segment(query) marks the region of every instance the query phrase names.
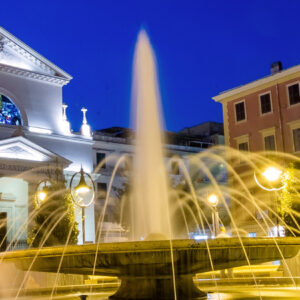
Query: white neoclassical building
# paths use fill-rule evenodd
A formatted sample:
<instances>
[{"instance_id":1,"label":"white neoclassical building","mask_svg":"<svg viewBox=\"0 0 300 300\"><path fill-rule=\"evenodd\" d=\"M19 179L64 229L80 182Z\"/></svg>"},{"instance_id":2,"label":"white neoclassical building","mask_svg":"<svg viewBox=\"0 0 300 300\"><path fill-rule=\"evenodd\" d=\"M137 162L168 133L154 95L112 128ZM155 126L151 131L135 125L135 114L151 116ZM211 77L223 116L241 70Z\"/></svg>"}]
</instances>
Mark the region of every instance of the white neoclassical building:
<instances>
[{"instance_id":1,"label":"white neoclassical building","mask_svg":"<svg viewBox=\"0 0 300 300\"><path fill-rule=\"evenodd\" d=\"M67 180L76 171L80 170L81 165L86 172L92 172L93 167L92 138L88 135L89 127L84 117L83 127L85 135L73 134L70 130L70 126L66 118L66 108L63 104L63 86L69 83L72 77L61 69L22 42L4 29L0 27L0 177L0 218L6 219L7 240L11 241L13 237L17 237L21 226L26 223L30 204L29 196L35 192L37 181L45 176L45 171L50 166L58 163L63 167ZM94 241L94 208L92 204L86 211L86 241ZM26 230L23 230L23 237L18 237L21 242L26 240ZM81 212L79 209L77 216L80 225ZM83 240L80 233L79 241ZM2 235L6 232L4 228Z\"/></svg>"}]
</instances>

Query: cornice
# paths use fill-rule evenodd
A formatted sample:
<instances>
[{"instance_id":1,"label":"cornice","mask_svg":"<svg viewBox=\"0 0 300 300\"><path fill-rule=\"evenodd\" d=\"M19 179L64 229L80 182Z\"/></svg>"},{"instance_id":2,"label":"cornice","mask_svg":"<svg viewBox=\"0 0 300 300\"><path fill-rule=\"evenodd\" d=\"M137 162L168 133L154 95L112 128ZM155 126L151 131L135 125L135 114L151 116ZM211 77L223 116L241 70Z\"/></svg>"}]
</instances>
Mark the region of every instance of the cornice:
<instances>
[{"instance_id":1,"label":"cornice","mask_svg":"<svg viewBox=\"0 0 300 300\"><path fill-rule=\"evenodd\" d=\"M224 103L232 100L263 89L271 86L277 83L281 83L292 79L300 76L300 65L298 65L282 71L277 73L254 81L238 87L222 92L218 95L211 98L217 102Z\"/></svg>"},{"instance_id":2,"label":"cornice","mask_svg":"<svg viewBox=\"0 0 300 300\"><path fill-rule=\"evenodd\" d=\"M71 142L83 144L94 145L94 141L91 139L83 138L82 136L78 136L73 134L69 136L67 136L55 133L49 134L36 133L28 131L25 132L26 136L35 136L41 137L47 139L51 139L58 140L66 142Z\"/></svg>"},{"instance_id":3,"label":"cornice","mask_svg":"<svg viewBox=\"0 0 300 300\"><path fill-rule=\"evenodd\" d=\"M0 64L0 72L10 73L11 74L36 80L44 81L47 82L61 86L63 86L69 83L69 80L65 79L61 77L54 76L42 74L37 72L21 69L16 67L10 66L4 64Z\"/></svg>"}]
</instances>

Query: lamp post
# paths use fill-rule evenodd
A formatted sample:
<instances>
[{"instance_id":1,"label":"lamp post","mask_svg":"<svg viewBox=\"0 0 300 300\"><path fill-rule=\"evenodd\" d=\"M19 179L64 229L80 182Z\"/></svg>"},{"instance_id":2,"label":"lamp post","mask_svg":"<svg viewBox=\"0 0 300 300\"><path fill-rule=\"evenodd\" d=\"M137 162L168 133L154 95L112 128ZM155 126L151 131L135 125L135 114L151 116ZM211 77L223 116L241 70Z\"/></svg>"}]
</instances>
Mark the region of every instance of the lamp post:
<instances>
[{"instance_id":1,"label":"lamp post","mask_svg":"<svg viewBox=\"0 0 300 300\"><path fill-rule=\"evenodd\" d=\"M210 194L207 199L210 204L211 205L213 210L212 213L212 217L213 233L215 237L218 235L219 231L219 215L217 209L217 205L219 200L217 195L215 194Z\"/></svg>"},{"instance_id":2,"label":"lamp post","mask_svg":"<svg viewBox=\"0 0 300 300\"><path fill-rule=\"evenodd\" d=\"M82 214L82 227L83 241L83 245L85 242L85 208L90 206L93 203L95 194L95 186L94 182L92 178L88 173L84 172L82 166L80 171L73 174L71 178L69 187L71 196L73 201L77 206L81 208ZM78 185L73 188L73 181L76 175L80 175L80 179ZM85 177L89 178L90 182L91 180L92 187L87 184L85 178ZM87 201L86 199L85 199L90 191L92 194Z\"/></svg>"},{"instance_id":3,"label":"lamp post","mask_svg":"<svg viewBox=\"0 0 300 300\"><path fill-rule=\"evenodd\" d=\"M282 171L275 167L270 166L272 167L268 167L263 173L260 174L270 183L274 183L280 180L281 184L283 176ZM270 187L272 188L266 187L260 183L257 177L255 171L254 174L254 178L257 185L264 190L265 190L269 192L276 192L284 188L285 188L286 184L287 183L285 183L278 187L272 187L274 186ZM279 218L277 214L276 218L276 222L277 234L278 238L280 236L279 227ZM278 197L276 194L276 210L278 215L278 207L279 205L278 201Z\"/></svg>"}]
</instances>

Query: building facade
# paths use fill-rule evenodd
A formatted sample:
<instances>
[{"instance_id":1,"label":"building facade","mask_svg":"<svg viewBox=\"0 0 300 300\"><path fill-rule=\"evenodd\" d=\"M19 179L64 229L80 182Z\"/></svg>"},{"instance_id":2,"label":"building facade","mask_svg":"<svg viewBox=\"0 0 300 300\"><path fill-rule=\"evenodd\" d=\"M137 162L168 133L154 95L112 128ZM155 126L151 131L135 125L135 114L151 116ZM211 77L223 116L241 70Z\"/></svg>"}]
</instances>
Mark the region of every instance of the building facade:
<instances>
[{"instance_id":1,"label":"building facade","mask_svg":"<svg viewBox=\"0 0 300 300\"><path fill-rule=\"evenodd\" d=\"M247 149L251 151L275 150L299 155L300 151L300 70L300 66L296 66L283 71L280 66L278 66L277 71L266 77L234 89L222 93L212 98L216 101L222 104L224 122L225 144L231 147L239 149ZM281 65L279 61L278 65Z\"/></svg>"},{"instance_id":2,"label":"building facade","mask_svg":"<svg viewBox=\"0 0 300 300\"><path fill-rule=\"evenodd\" d=\"M224 123L225 144L230 147L244 152L266 153L266 157L273 154L277 155L281 152L300 156L300 65L284 70L282 68L281 62L276 62L271 65L271 74L263 78L236 88L221 93L213 98L216 102L222 103ZM248 188L248 200L253 195L258 201L269 206L269 209L264 206L257 208L251 202L247 207L252 214L251 218L248 213L243 214L241 205L237 205L232 201L233 214L241 227L245 229L253 235L262 234L262 227L265 227L264 222L264 216L268 221L270 229L278 220L276 214L278 203L278 194L264 191L259 187L254 179L254 175L255 169L260 167L259 164L251 166L242 160L238 160L233 166L242 180ZM237 179L230 175L230 183L233 190L237 188ZM277 163L285 167L285 163L277 159Z\"/></svg>"},{"instance_id":3,"label":"building facade","mask_svg":"<svg viewBox=\"0 0 300 300\"><path fill-rule=\"evenodd\" d=\"M93 172L93 143L92 138L81 134L75 134L71 132L63 110L63 86L69 83L72 77L12 35L0 26L0 161L0 188L1 198L0 205L2 230L2 234L7 235L7 244L14 242L24 244L27 238L28 215L32 212L32 200L39 181L46 178L49 168L54 168L58 165L63 168L67 181L82 166L86 172ZM92 205L85 210L88 217L86 221L86 239L94 242L94 209ZM82 240L81 215L80 210L76 214L80 229L79 241ZM21 234L19 228L25 228Z\"/></svg>"}]
</instances>

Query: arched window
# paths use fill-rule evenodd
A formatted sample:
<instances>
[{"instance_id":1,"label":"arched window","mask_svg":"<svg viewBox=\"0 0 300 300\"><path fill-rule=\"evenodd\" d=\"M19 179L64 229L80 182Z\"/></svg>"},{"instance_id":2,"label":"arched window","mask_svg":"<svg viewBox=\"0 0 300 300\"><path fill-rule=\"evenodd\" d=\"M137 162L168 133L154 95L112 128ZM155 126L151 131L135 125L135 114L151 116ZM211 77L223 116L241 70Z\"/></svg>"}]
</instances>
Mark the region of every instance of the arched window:
<instances>
[{"instance_id":1,"label":"arched window","mask_svg":"<svg viewBox=\"0 0 300 300\"><path fill-rule=\"evenodd\" d=\"M22 125L22 122L20 112L16 105L8 98L5 96L0 94L0 124L18 125Z\"/></svg>"}]
</instances>

